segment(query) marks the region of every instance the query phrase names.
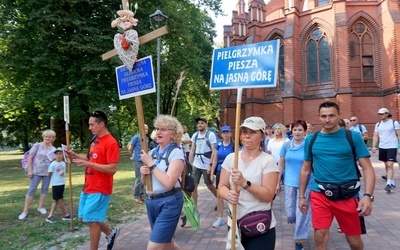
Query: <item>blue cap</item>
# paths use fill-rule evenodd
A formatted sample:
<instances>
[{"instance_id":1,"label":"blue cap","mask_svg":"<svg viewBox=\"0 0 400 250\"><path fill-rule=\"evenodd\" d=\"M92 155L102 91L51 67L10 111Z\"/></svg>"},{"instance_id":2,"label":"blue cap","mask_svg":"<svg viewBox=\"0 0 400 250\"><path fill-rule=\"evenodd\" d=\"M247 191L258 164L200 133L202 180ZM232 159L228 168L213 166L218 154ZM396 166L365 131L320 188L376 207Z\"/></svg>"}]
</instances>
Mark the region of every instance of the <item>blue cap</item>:
<instances>
[{"instance_id":1,"label":"blue cap","mask_svg":"<svg viewBox=\"0 0 400 250\"><path fill-rule=\"evenodd\" d=\"M221 128L221 132L222 132L226 131L231 132L231 127L226 125Z\"/></svg>"}]
</instances>

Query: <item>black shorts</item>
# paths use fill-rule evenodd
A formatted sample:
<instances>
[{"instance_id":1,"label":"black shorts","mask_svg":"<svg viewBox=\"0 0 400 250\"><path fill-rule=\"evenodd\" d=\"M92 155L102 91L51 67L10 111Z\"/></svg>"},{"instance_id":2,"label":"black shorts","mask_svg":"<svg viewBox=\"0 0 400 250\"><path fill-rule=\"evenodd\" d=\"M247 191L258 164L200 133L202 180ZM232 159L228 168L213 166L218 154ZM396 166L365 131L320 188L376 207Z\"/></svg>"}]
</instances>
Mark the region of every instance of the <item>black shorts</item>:
<instances>
[{"instance_id":1,"label":"black shorts","mask_svg":"<svg viewBox=\"0 0 400 250\"><path fill-rule=\"evenodd\" d=\"M63 197L65 185L61 185L57 186L52 186L52 194L53 200L58 200L63 199Z\"/></svg>"},{"instance_id":2,"label":"black shorts","mask_svg":"<svg viewBox=\"0 0 400 250\"><path fill-rule=\"evenodd\" d=\"M391 161L393 162L397 162L396 159L397 153L397 149L395 148L385 149L379 148L379 160L385 162Z\"/></svg>"},{"instance_id":3,"label":"black shorts","mask_svg":"<svg viewBox=\"0 0 400 250\"><path fill-rule=\"evenodd\" d=\"M216 176L215 174L216 178L216 189L218 189L218 187L220 179L221 172L216 171Z\"/></svg>"}]
</instances>

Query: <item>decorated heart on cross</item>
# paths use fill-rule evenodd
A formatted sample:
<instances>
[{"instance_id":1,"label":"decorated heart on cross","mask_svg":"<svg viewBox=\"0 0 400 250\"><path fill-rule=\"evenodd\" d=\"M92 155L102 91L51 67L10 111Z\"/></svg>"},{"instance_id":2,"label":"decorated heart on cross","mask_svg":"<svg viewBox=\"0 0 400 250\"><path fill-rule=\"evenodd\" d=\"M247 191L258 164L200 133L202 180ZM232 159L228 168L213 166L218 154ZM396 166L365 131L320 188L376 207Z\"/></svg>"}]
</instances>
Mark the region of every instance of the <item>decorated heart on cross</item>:
<instances>
[{"instance_id":1,"label":"decorated heart on cross","mask_svg":"<svg viewBox=\"0 0 400 250\"><path fill-rule=\"evenodd\" d=\"M135 30L131 29L126 31L125 30L124 34L116 34L114 37L114 46L118 53L119 57L125 66L131 71L132 71L133 65L135 64L137 55L138 53L139 45L139 41L138 34Z\"/></svg>"}]
</instances>

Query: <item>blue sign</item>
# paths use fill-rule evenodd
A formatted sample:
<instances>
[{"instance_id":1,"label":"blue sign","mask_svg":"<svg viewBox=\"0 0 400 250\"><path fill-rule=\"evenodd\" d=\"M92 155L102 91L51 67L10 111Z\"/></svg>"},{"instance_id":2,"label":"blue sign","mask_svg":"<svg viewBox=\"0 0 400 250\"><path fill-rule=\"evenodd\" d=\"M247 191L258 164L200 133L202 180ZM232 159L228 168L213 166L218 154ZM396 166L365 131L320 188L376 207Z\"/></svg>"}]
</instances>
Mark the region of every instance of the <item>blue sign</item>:
<instances>
[{"instance_id":1,"label":"blue sign","mask_svg":"<svg viewBox=\"0 0 400 250\"><path fill-rule=\"evenodd\" d=\"M152 59L150 55L137 61L131 71L125 66L121 66L116 68L116 74L118 90L119 98L120 100L143 95L156 92L155 85L154 76L153 72Z\"/></svg>"},{"instance_id":2,"label":"blue sign","mask_svg":"<svg viewBox=\"0 0 400 250\"><path fill-rule=\"evenodd\" d=\"M249 88L254 88L275 87L277 81L280 40L274 40L270 41L246 45L215 49L213 55L210 85L210 89L226 89Z\"/></svg>"}]
</instances>

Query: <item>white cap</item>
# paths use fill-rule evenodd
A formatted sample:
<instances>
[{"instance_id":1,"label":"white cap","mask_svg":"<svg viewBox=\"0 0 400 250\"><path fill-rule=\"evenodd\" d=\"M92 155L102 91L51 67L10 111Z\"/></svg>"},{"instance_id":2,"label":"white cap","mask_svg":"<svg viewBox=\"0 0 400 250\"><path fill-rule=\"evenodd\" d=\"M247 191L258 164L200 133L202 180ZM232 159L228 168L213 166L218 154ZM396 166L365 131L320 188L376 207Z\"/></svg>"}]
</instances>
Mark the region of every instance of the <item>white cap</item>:
<instances>
[{"instance_id":1,"label":"white cap","mask_svg":"<svg viewBox=\"0 0 400 250\"><path fill-rule=\"evenodd\" d=\"M244 127L257 131L257 130L261 130L264 134L265 133L265 129L266 125L263 119L259 117L250 117L246 119L245 119L241 126L239 127Z\"/></svg>"},{"instance_id":2,"label":"white cap","mask_svg":"<svg viewBox=\"0 0 400 250\"><path fill-rule=\"evenodd\" d=\"M386 108L380 108L378 111L379 114L388 113L389 113L388 109Z\"/></svg>"}]
</instances>

